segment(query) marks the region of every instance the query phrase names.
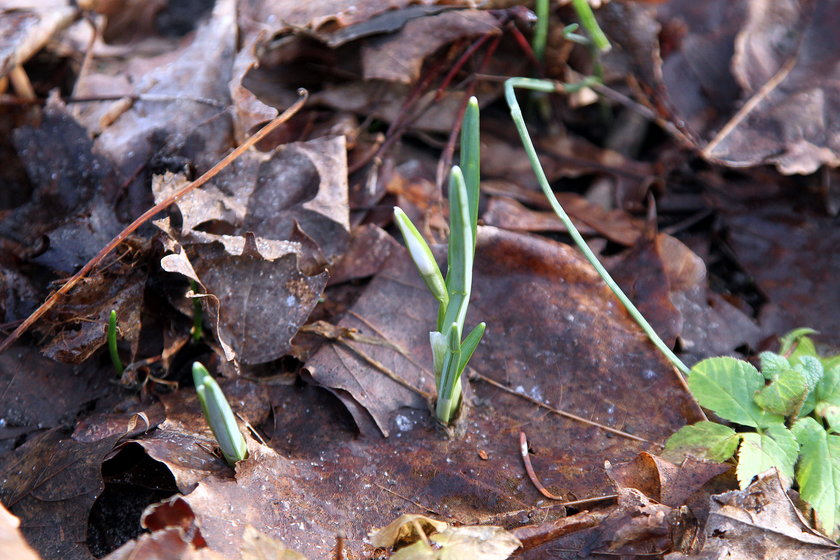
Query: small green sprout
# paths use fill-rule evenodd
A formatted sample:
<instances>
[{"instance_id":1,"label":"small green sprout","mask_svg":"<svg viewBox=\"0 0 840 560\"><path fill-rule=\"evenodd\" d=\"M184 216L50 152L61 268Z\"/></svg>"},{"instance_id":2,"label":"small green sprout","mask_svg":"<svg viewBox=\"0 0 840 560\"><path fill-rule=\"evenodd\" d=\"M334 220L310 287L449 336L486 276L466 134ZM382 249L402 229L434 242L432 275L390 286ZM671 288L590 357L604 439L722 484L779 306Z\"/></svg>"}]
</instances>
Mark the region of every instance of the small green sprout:
<instances>
[{"instance_id":1,"label":"small green sprout","mask_svg":"<svg viewBox=\"0 0 840 560\"><path fill-rule=\"evenodd\" d=\"M203 336L203 312L200 298L196 297L193 297L193 325L191 329L191 334L193 342L199 342ZM199 285L195 280L191 280L190 284L193 294L197 294L199 290Z\"/></svg>"},{"instance_id":2,"label":"small green sprout","mask_svg":"<svg viewBox=\"0 0 840 560\"><path fill-rule=\"evenodd\" d=\"M194 362L192 369L196 390L205 418L211 429L228 464L233 467L237 462L246 458L247 454L246 442L240 431L232 411L219 385L210 375L206 368L199 362Z\"/></svg>"},{"instance_id":3,"label":"small green sprout","mask_svg":"<svg viewBox=\"0 0 840 560\"><path fill-rule=\"evenodd\" d=\"M112 363L118 375L122 375L124 371L124 367L119 355L117 347L117 316L115 310L111 310L110 313L107 334L107 343Z\"/></svg>"},{"instance_id":4,"label":"small green sprout","mask_svg":"<svg viewBox=\"0 0 840 560\"><path fill-rule=\"evenodd\" d=\"M395 220L405 240L410 255L429 290L438 302L437 329L429 333L437 392L435 415L443 424L450 424L461 402L462 390L461 376L485 331L485 323L480 323L461 341L472 285L472 270L477 229L479 178L480 173L479 110L477 101L473 96L468 103L461 134L461 160L463 168L452 166L449 185L450 215L450 235L448 249L448 269L445 281L426 241L400 208L394 207Z\"/></svg>"}]
</instances>

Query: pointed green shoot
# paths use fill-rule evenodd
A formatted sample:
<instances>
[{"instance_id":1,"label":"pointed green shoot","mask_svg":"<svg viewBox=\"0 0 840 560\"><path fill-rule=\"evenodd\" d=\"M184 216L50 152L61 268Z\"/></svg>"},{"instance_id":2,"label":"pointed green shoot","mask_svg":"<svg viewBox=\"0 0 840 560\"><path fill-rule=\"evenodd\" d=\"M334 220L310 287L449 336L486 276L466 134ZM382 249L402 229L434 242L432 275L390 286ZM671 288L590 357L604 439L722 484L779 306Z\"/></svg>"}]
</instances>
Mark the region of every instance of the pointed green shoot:
<instances>
[{"instance_id":1,"label":"pointed green shoot","mask_svg":"<svg viewBox=\"0 0 840 560\"><path fill-rule=\"evenodd\" d=\"M191 331L192 338L194 342L199 342L203 336L203 312L200 298L194 297L192 302L193 304L193 324ZM194 280L190 280L191 289L195 295L199 292L199 284Z\"/></svg>"},{"instance_id":2,"label":"pointed green shoot","mask_svg":"<svg viewBox=\"0 0 840 560\"><path fill-rule=\"evenodd\" d=\"M194 362L192 369L193 376L198 397L205 418L211 429L228 464L232 467L247 456L247 448L245 440L240 431L233 413L219 385L210 375L206 368L199 362Z\"/></svg>"},{"instance_id":3,"label":"pointed green shoot","mask_svg":"<svg viewBox=\"0 0 840 560\"><path fill-rule=\"evenodd\" d=\"M461 358L458 368L457 374L460 380L460 376L463 372L482 338L486 328L486 323L481 322L470 332L464 340L460 348Z\"/></svg>"},{"instance_id":4,"label":"pointed green shoot","mask_svg":"<svg viewBox=\"0 0 840 560\"><path fill-rule=\"evenodd\" d=\"M441 378L437 388L438 393L436 407L436 415L440 421L446 424L450 423L460 403L461 393L461 385L458 370L461 360L461 354L460 329L457 323L453 322L449 327L447 335L448 351L444 359Z\"/></svg>"},{"instance_id":5,"label":"pointed green shoot","mask_svg":"<svg viewBox=\"0 0 840 560\"><path fill-rule=\"evenodd\" d=\"M447 305L449 299L443 277L431 251L425 240L405 213L398 207L394 207L395 221L403 236L410 255L427 287L432 294L443 306Z\"/></svg>"},{"instance_id":6,"label":"pointed green shoot","mask_svg":"<svg viewBox=\"0 0 840 560\"><path fill-rule=\"evenodd\" d=\"M443 325L458 324L459 331L463 330L463 326L467 310L472 281L473 247L472 228L470 224L468 193L461 169L457 166L453 166L450 176L450 234L448 252L449 270L447 271L446 284L449 294L449 302L446 308L442 323L438 325L440 332L444 332Z\"/></svg>"},{"instance_id":7,"label":"pointed green shoot","mask_svg":"<svg viewBox=\"0 0 840 560\"><path fill-rule=\"evenodd\" d=\"M115 309L110 311L109 321L107 333L107 343L112 364L118 375L122 375L124 371L124 367L120 358L117 347L117 317Z\"/></svg>"},{"instance_id":8,"label":"pointed green shoot","mask_svg":"<svg viewBox=\"0 0 840 560\"><path fill-rule=\"evenodd\" d=\"M547 80L538 80L526 78L511 78L505 81L505 96L510 109L512 118L539 184L554 211L566 227L574 242L605 283L661 353L678 369L684 374L689 374L689 369L660 338L644 317L612 278L593 253L560 204L553 192L542 167L524 121L521 109L515 96L514 87L546 92L556 91L556 84Z\"/></svg>"},{"instance_id":9,"label":"pointed green shoot","mask_svg":"<svg viewBox=\"0 0 840 560\"><path fill-rule=\"evenodd\" d=\"M468 102L461 130L461 167L468 195L470 223L472 227L473 252L474 254L477 230L480 172L480 116L478 102L473 95Z\"/></svg>"}]
</instances>

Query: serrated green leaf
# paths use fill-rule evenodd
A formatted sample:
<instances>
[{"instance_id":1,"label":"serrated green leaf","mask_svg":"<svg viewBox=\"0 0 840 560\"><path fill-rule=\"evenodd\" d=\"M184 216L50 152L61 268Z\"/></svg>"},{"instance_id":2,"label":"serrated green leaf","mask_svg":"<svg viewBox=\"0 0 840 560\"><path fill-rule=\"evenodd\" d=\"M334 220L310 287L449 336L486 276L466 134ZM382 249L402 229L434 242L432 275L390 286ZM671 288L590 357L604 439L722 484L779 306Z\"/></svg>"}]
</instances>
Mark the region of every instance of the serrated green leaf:
<instances>
[{"instance_id":1,"label":"serrated green leaf","mask_svg":"<svg viewBox=\"0 0 840 560\"><path fill-rule=\"evenodd\" d=\"M732 428L713 422L704 421L691 425L684 426L670 437L666 442L662 457L668 460L676 462L680 461L687 455L718 462L726 461L733 456L737 448L740 437Z\"/></svg>"},{"instance_id":2,"label":"serrated green leaf","mask_svg":"<svg viewBox=\"0 0 840 560\"><path fill-rule=\"evenodd\" d=\"M754 394L764 386L764 378L751 364L728 357L716 357L701 361L692 368L688 376L688 385L693 395L702 406L713 411L722 418L743 425L761 428L782 423L783 419L780 415L769 413L761 409L753 399Z\"/></svg>"},{"instance_id":3,"label":"serrated green leaf","mask_svg":"<svg viewBox=\"0 0 840 560\"><path fill-rule=\"evenodd\" d=\"M840 355L835 356L821 358L822 365L825 372L827 372L832 369L836 368L840 369Z\"/></svg>"},{"instance_id":4,"label":"serrated green leaf","mask_svg":"<svg viewBox=\"0 0 840 560\"><path fill-rule=\"evenodd\" d=\"M789 332L780 338L780 349L779 353L787 356L796 344L802 344L803 340L805 341L805 347L809 346L813 349L813 342L806 335L819 333L818 331L808 327L804 328L799 328ZM790 361L793 363L796 361L791 357ZM815 355L814 351L811 355Z\"/></svg>"},{"instance_id":5,"label":"serrated green leaf","mask_svg":"<svg viewBox=\"0 0 840 560\"><path fill-rule=\"evenodd\" d=\"M825 369L824 375L817 385L813 393L815 402L812 410L820 417L826 419L832 431L840 431L840 400L840 367L830 367Z\"/></svg>"},{"instance_id":6,"label":"serrated green leaf","mask_svg":"<svg viewBox=\"0 0 840 560\"><path fill-rule=\"evenodd\" d=\"M775 467L792 482L794 475L794 466L799 454L799 445L793 434L782 424L768 426L764 433L741 433L741 443L738 454L738 465L735 472L742 490L751 482L753 477L771 468Z\"/></svg>"},{"instance_id":7,"label":"serrated green leaf","mask_svg":"<svg viewBox=\"0 0 840 560\"><path fill-rule=\"evenodd\" d=\"M833 538L837 538L840 519L840 436L829 435L813 418L803 418L795 423L792 430L801 447L801 458L796 470L796 479L799 484L801 497L814 508L818 528Z\"/></svg>"},{"instance_id":8,"label":"serrated green leaf","mask_svg":"<svg viewBox=\"0 0 840 560\"><path fill-rule=\"evenodd\" d=\"M761 372L765 378L769 380L773 379L780 374L785 371L792 368L791 363L783 356L769 351L767 352L763 352L759 355Z\"/></svg>"},{"instance_id":9,"label":"serrated green leaf","mask_svg":"<svg viewBox=\"0 0 840 560\"><path fill-rule=\"evenodd\" d=\"M795 347L789 357L790 362L795 365L800 362L801 358L805 356L818 357L815 344L811 338L803 336L796 341Z\"/></svg>"},{"instance_id":10,"label":"serrated green leaf","mask_svg":"<svg viewBox=\"0 0 840 560\"><path fill-rule=\"evenodd\" d=\"M796 369L802 372L808 385L809 390L814 388L824 376L824 369L821 361L819 358L812 356L802 356L795 368Z\"/></svg>"},{"instance_id":11,"label":"serrated green leaf","mask_svg":"<svg viewBox=\"0 0 840 560\"><path fill-rule=\"evenodd\" d=\"M814 407L814 412L818 417L823 418L829 423L829 431L835 433L840 433L840 406L826 402L820 402Z\"/></svg>"},{"instance_id":12,"label":"serrated green leaf","mask_svg":"<svg viewBox=\"0 0 840 560\"><path fill-rule=\"evenodd\" d=\"M788 369L777 376L777 378L768 385L760 389L755 395L754 400L765 411L785 416L792 415L796 410L800 409L808 393L809 389L806 379L802 372L794 369Z\"/></svg>"}]
</instances>

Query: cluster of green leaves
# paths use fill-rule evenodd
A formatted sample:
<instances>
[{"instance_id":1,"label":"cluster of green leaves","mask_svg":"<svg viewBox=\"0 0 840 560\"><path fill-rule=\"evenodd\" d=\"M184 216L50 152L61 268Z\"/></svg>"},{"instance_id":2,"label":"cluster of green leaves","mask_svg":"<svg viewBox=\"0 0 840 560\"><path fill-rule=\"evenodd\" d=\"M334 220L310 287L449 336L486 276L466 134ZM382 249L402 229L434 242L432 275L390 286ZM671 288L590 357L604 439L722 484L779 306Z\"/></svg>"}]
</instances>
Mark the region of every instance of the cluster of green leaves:
<instances>
[{"instance_id":1,"label":"cluster of green leaves","mask_svg":"<svg viewBox=\"0 0 840 560\"><path fill-rule=\"evenodd\" d=\"M417 229L401 209L394 207L395 220L402 233L411 256L429 290L438 302L437 330L429 332L437 391L436 416L444 425L451 422L461 402L461 376L485 331L485 323L480 323L461 341L471 292L473 263L477 230L480 162L479 129L479 110L477 101L474 96L468 102L461 133L461 162L464 170L454 165L450 174L449 192L450 210L450 233L447 259L448 265L445 281L429 247Z\"/></svg>"},{"instance_id":2,"label":"cluster of green leaves","mask_svg":"<svg viewBox=\"0 0 840 560\"><path fill-rule=\"evenodd\" d=\"M760 354L760 371L747 362L727 357L710 358L697 363L688 374L688 385L698 402L721 418L735 424L737 428L706 421L683 427L667 440L664 456L677 459L687 454L720 462L728 460L737 453L737 477L742 488L746 487L754 476L774 466L791 481L796 480L802 498L812 506L818 527L827 534L837 537L840 523L840 356L820 357L809 335L815 331L809 329L798 329L781 338L780 353L766 352Z\"/></svg>"}]
</instances>

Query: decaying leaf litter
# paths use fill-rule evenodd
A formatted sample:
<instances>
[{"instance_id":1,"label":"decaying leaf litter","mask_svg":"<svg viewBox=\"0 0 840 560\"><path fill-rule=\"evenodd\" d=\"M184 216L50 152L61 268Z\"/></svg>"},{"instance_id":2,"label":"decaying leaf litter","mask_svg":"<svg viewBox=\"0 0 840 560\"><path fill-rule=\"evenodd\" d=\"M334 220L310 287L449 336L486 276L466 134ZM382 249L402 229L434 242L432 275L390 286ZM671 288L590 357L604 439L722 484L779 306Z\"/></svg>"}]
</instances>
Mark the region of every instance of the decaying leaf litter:
<instances>
[{"instance_id":1,"label":"decaying leaf litter","mask_svg":"<svg viewBox=\"0 0 840 560\"><path fill-rule=\"evenodd\" d=\"M568 82L595 71L589 51L564 40L559 30L576 19L570 7L553 7L544 65L536 67L528 49L534 19L523 6L382 2L217 2L186 4L81 3L84 13L62 2L2 3L2 73L10 79L3 101L2 307L7 335L129 222L210 168L254 131L297 101L300 86L310 91L304 109L208 182L138 229L0 356L2 460L3 550L19 558L28 553L20 535L44 558L259 558L287 547L309 558L385 557L394 544L419 557L506 558L518 545L520 558L596 557L598 553L704 558L726 553L759 558L812 558L837 546L809 530L772 472L742 493L725 465L689 462L676 466L656 457L669 434L701 417L670 369L563 234L538 189L501 99L500 78L537 75ZM614 49L601 59L605 85L568 97L532 98L528 115L544 168L575 223L664 339L690 363L714 354L757 354L794 326L815 326L821 342L837 349L837 127L830 107L836 102L835 2L777 2L771 13L750 2L672 2L660 5L610 2L596 12ZM397 202L431 238L445 242L447 203L441 193L440 159L457 157L446 147L469 93L482 103L482 200L471 313L489 327L470 365L467 414L449 438L438 430L428 407L435 388L427 339L434 309L390 221L391 207ZM217 375L246 432L250 455L232 471L219 456L190 384L189 365L199 358ZM104 347L108 313L117 310L126 374L118 383ZM201 302L202 342L191 342L196 298ZM777 14L792 22L780 44ZM30 78L39 103L28 101L23 76ZM525 475L521 432L535 481Z\"/></svg>"}]
</instances>

